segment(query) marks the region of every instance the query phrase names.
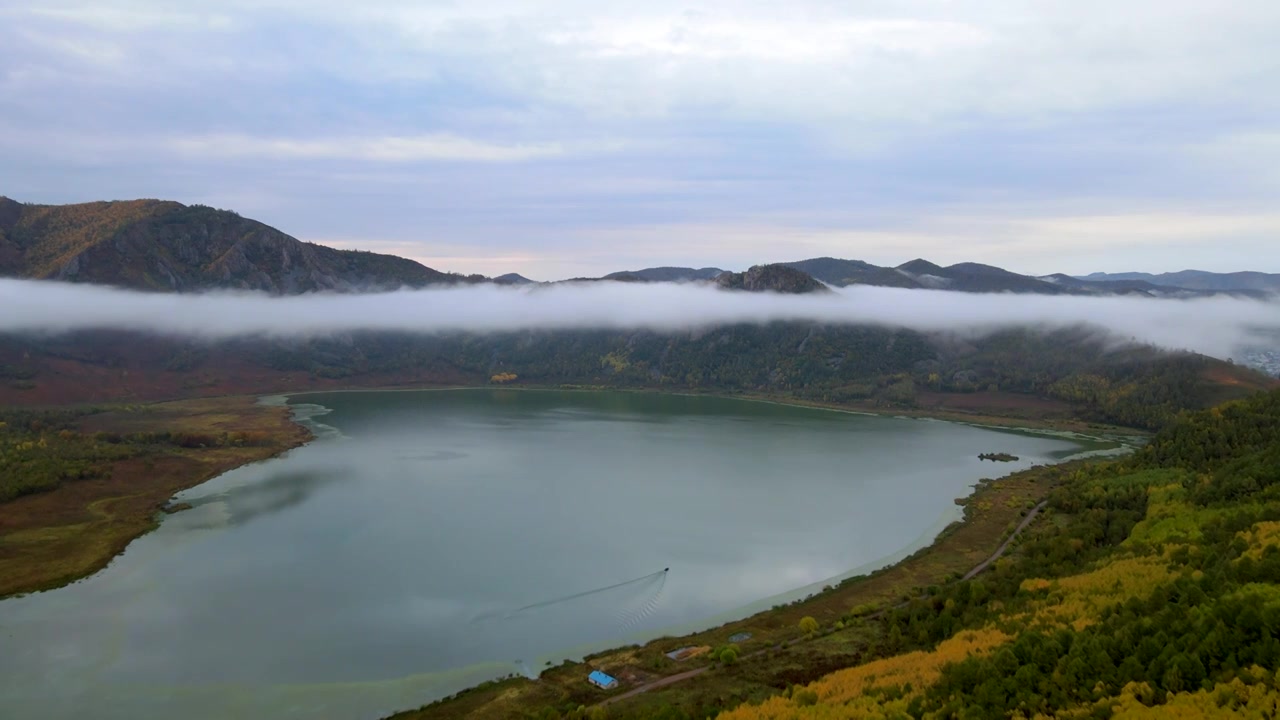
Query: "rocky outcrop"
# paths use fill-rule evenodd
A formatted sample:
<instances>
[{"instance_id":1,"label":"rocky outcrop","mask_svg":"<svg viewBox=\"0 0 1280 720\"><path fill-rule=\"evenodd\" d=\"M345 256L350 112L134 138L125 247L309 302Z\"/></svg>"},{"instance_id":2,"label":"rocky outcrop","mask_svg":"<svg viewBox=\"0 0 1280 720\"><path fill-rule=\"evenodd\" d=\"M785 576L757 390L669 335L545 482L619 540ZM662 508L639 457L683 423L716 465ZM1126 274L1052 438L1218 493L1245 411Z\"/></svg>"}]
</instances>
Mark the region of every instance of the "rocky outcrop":
<instances>
[{"instance_id":1,"label":"rocky outcrop","mask_svg":"<svg viewBox=\"0 0 1280 720\"><path fill-rule=\"evenodd\" d=\"M788 266L775 264L754 266L742 273L724 272L715 279L716 284L722 288L758 292L773 292L791 294L799 294L817 292L832 292L827 287L806 273Z\"/></svg>"}]
</instances>

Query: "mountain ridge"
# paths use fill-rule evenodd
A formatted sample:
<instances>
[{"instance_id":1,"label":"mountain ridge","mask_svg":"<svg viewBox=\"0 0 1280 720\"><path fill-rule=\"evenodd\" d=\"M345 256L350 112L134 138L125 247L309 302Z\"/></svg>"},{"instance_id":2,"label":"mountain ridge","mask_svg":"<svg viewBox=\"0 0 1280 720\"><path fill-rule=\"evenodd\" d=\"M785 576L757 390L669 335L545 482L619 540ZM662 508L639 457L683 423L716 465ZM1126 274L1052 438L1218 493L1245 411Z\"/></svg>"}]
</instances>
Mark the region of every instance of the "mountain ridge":
<instances>
[{"instance_id":1,"label":"mountain ridge","mask_svg":"<svg viewBox=\"0 0 1280 720\"><path fill-rule=\"evenodd\" d=\"M1250 290L1274 292L1280 291L1280 273L1265 273L1253 271L1242 271L1227 273L1215 273L1199 270L1190 269L1181 271L1156 274L1140 272L1111 273L1097 272L1077 278L1089 281L1140 281L1163 287L1180 287L1195 290Z\"/></svg>"},{"instance_id":2,"label":"mountain ridge","mask_svg":"<svg viewBox=\"0 0 1280 720\"><path fill-rule=\"evenodd\" d=\"M492 278L493 282L498 284L515 285L537 284L537 282L517 273L508 273Z\"/></svg>"},{"instance_id":3,"label":"mountain ridge","mask_svg":"<svg viewBox=\"0 0 1280 720\"><path fill-rule=\"evenodd\" d=\"M286 294L320 291L353 292L478 281L484 278L443 273L406 258L354 250L343 250L301 241L265 224L222 209L158 200L108 201L70 205L29 205L0 197L0 275L101 284L144 290L185 292L216 289L240 289Z\"/></svg>"},{"instance_id":4,"label":"mountain ridge","mask_svg":"<svg viewBox=\"0 0 1280 720\"><path fill-rule=\"evenodd\" d=\"M105 201L64 205L26 204L0 195L0 276L96 283L142 290L187 292L220 289L246 289L283 295L318 291L341 292L379 291L442 284L486 282L508 285L535 284L515 272L492 278L443 272L403 257L330 247L302 241L275 228L227 210L156 199ZM1280 292L1280 275L1255 272L1214 273L1192 270L1164 274L1130 273L1031 276L976 262L963 262L944 267L919 257L892 268L857 260L820 257L754 266L793 269L822 284L838 287L858 285L912 289L939 289L977 293L1022 293L1056 295L1130 295L1183 298L1223 294L1258 297ZM714 267L659 266L569 281L668 282L715 282L729 271ZM787 286L805 285L795 276ZM768 282L748 289L768 290Z\"/></svg>"},{"instance_id":5,"label":"mountain ridge","mask_svg":"<svg viewBox=\"0 0 1280 720\"><path fill-rule=\"evenodd\" d=\"M1266 289L1249 287L1185 287L1130 278L1110 279L1084 279L1060 273L1044 276L1023 275L995 266L973 262L963 262L944 267L919 257L895 267L878 266L862 261L822 257L779 264L808 272L822 282L839 287L858 285L920 289L936 289L978 293L1004 292L1030 294L1063 295L1135 295L1182 298L1224 294L1257 297L1267 294Z\"/></svg>"},{"instance_id":6,"label":"mountain ridge","mask_svg":"<svg viewBox=\"0 0 1280 720\"><path fill-rule=\"evenodd\" d=\"M713 280L726 271L722 269L713 267L693 268L669 266L661 266L646 268L635 271L620 271L605 275L600 279L615 280L658 282L678 282L708 280Z\"/></svg>"}]
</instances>

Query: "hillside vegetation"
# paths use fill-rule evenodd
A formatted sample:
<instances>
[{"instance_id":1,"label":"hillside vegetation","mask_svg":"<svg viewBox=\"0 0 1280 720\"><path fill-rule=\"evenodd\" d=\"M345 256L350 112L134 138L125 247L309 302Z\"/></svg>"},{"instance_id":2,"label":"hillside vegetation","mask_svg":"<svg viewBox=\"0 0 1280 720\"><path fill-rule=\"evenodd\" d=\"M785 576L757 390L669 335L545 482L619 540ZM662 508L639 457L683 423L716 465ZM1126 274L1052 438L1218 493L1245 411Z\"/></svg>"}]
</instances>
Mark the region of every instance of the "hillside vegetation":
<instances>
[{"instance_id":1,"label":"hillside vegetation","mask_svg":"<svg viewBox=\"0 0 1280 720\"><path fill-rule=\"evenodd\" d=\"M176 491L190 487L245 463L264 459L308 440L309 432L290 421L288 408L260 406L251 397L186 400L159 405L49 410L0 409L0 596L55 587L101 569L134 538L156 526L156 513Z\"/></svg>"},{"instance_id":2,"label":"hillside vegetation","mask_svg":"<svg viewBox=\"0 0 1280 720\"><path fill-rule=\"evenodd\" d=\"M1088 330L1007 331L969 340L881 328L778 323L767 325L737 325L693 332L556 331L489 334L416 335L357 333L293 340L250 339L214 344L107 331L52 337L0 337L0 403L23 405L65 402L138 401L190 396L358 386L487 384L497 374L514 384L590 386L754 394L846 407L932 413L949 410L977 415L1002 415L1020 420L1079 418L1140 428L1158 428L1184 410L1201 408L1276 385L1276 381L1246 369L1198 355L1166 353L1147 348L1113 349Z\"/></svg>"},{"instance_id":3,"label":"hillside vegetation","mask_svg":"<svg viewBox=\"0 0 1280 720\"><path fill-rule=\"evenodd\" d=\"M868 660L803 686L783 688L771 699L718 715L726 720L802 718L1177 717L1274 717L1280 702L1280 523L1280 393L1273 392L1180 419L1131 459L1080 469L1050 495L1049 516L1010 558L979 579L950 584L874 620ZM667 717L690 717L686 708L672 707Z\"/></svg>"}]
</instances>

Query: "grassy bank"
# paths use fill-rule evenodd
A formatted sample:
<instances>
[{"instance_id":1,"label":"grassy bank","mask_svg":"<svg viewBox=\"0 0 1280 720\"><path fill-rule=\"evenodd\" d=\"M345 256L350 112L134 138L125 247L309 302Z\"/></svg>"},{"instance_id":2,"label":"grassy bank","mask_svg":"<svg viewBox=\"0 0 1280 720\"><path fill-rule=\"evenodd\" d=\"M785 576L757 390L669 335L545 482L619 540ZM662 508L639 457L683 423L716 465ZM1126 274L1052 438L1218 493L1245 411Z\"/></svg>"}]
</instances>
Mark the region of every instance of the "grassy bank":
<instances>
[{"instance_id":1,"label":"grassy bank","mask_svg":"<svg viewBox=\"0 0 1280 720\"><path fill-rule=\"evenodd\" d=\"M901 562L871 574L849 580L805 600L785 605L706 631L603 652L579 662L570 662L545 670L537 680L516 678L490 683L420 709L396 715L397 720L531 717L550 708L559 712L599 703L617 694L594 689L583 680L590 669L603 669L626 683L624 690L651 684L655 688L610 705L610 714L642 712L646 709L676 707L699 711L722 708L767 697L786 685L812 681L833 670L857 663L871 639L866 619L939 585L955 580L990 556L1029 510L1081 463L1035 468L995 481L983 482L965 501L965 521L951 525L928 547ZM751 632L751 638L736 645L741 660L728 666L716 661L714 652L679 662L664 657L666 652L685 646L727 647L730 635ZM825 631L810 636L800 629L800 620L812 616ZM661 681L705 667L709 670L663 687Z\"/></svg>"},{"instance_id":2,"label":"grassy bank","mask_svg":"<svg viewBox=\"0 0 1280 720\"><path fill-rule=\"evenodd\" d=\"M1051 521L1038 524L1013 557L977 582L955 583L880 618L874 659L840 670L806 686L784 687L763 703L743 705L719 717L734 720L817 720L836 717L895 718L1085 717L1126 719L1274 717L1280 704L1280 643L1275 636L1280 614L1280 393L1270 393L1180 418L1141 451L1120 462L1094 464L1070 476L1050 497L1045 507ZM690 715L670 706L661 717L687 719Z\"/></svg>"},{"instance_id":3,"label":"grassy bank","mask_svg":"<svg viewBox=\"0 0 1280 720\"><path fill-rule=\"evenodd\" d=\"M50 413L13 412L0 433L0 475L24 482L0 508L0 597L61 586L102 569L133 540L157 526L157 512L174 493L201 483L237 466L268 458L308 441L310 433L290 420L288 408L260 406L251 397L227 397L91 410L62 410Z\"/></svg>"}]
</instances>

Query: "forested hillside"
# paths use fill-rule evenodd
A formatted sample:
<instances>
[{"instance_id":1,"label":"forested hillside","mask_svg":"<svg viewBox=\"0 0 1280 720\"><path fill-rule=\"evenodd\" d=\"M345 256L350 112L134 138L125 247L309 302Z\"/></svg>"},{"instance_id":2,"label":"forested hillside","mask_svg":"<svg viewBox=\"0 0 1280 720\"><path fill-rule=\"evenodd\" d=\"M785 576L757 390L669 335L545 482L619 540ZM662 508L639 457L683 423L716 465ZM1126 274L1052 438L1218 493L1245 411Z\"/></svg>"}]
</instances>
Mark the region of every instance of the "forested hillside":
<instances>
[{"instance_id":1,"label":"forested hillside","mask_svg":"<svg viewBox=\"0 0 1280 720\"><path fill-rule=\"evenodd\" d=\"M404 258L357 251L345 251L299 241L271 227L227 211L156 200L101 202L56 206L27 205L0 196L0 275L104 284L145 290L192 291L220 288L259 290L281 295L321 290L336 291L382 290L481 279L445 274Z\"/></svg>"},{"instance_id":2,"label":"forested hillside","mask_svg":"<svg viewBox=\"0 0 1280 720\"><path fill-rule=\"evenodd\" d=\"M578 385L762 394L857 407L926 410L970 399L978 405L1000 398L1015 406L1044 398L1036 412L1156 429L1184 409L1203 407L1273 385L1275 381L1246 369L1198 355L1165 353L1147 348L1113 349L1089 330L1007 331L980 337L931 336L886 328L777 323L766 325L738 325L693 332L551 331L489 334L415 335L356 333L295 340L244 339L220 344L106 331L51 337L0 337L0 403L26 405L65 402L141 400L331 387L412 384L485 384L500 376L503 382L540 385Z\"/></svg>"}]
</instances>

